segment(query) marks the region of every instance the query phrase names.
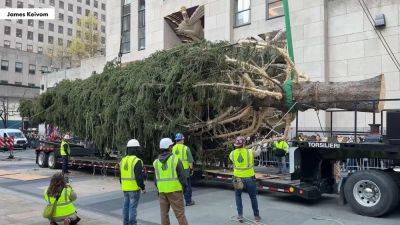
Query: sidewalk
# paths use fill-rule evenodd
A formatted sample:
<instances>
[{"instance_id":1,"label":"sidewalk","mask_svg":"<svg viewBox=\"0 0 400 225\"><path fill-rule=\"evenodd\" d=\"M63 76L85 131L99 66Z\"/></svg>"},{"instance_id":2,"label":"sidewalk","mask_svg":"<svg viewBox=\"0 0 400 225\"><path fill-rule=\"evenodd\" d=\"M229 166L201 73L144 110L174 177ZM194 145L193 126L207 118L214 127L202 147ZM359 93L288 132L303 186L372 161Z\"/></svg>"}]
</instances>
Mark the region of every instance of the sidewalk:
<instances>
[{"instance_id":1,"label":"sidewalk","mask_svg":"<svg viewBox=\"0 0 400 225\"><path fill-rule=\"evenodd\" d=\"M19 193L9 190L0 187L0 218L1 224L8 225L42 225L49 224L47 220L42 217L42 213L45 206L45 203L43 199L29 195ZM91 225L109 225L122 224L121 220L108 216L101 214L85 211L87 210L78 210L78 214L82 219L80 224Z\"/></svg>"}]
</instances>

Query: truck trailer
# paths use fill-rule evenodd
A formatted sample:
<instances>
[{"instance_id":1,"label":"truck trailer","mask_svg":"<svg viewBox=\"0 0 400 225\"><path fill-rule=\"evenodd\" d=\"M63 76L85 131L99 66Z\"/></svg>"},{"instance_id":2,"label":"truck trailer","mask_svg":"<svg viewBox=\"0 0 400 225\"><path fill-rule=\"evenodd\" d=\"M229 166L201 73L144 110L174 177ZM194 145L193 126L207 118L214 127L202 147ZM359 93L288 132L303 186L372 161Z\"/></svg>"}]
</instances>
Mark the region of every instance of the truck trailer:
<instances>
[{"instance_id":1,"label":"truck trailer","mask_svg":"<svg viewBox=\"0 0 400 225\"><path fill-rule=\"evenodd\" d=\"M296 119L296 138L300 133L311 132L320 132L329 137L327 141L306 141L295 138L291 140L289 156L290 174L282 174L271 172L265 163L260 163L256 168L256 178L259 191L279 192L309 200L319 200L323 194L337 194L342 204L348 203L355 212L362 215L376 217L384 215L390 212L398 206L400 199L400 172L396 171L400 166L400 109L386 109L379 112L381 125L376 123L377 112L372 113L372 122L371 127L380 127L377 133L360 131L357 117L360 113L357 109L358 104L365 104L369 102L374 105L377 101L392 102L400 102L400 99L382 99L380 100L369 100L353 102L354 106L354 127L352 131L341 131L333 129L333 118L344 111L339 109L327 110L330 115L331 126L329 130L300 130ZM91 169L94 173L98 170L101 174L114 173L116 177L119 172L119 157L103 157L98 149L71 144L71 158L69 162L72 167ZM201 162L196 162L194 174L194 182L206 184L217 183L230 185L233 179L232 166L223 164L215 165L206 165ZM36 150L36 162L40 167L59 168L61 164L61 159L58 151L60 142L42 140L40 145ZM354 142L340 143L332 137L338 134L351 136ZM335 170L339 162L347 166L338 174ZM148 165L144 168L149 175L154 173L152 166ZM369 137L379 137L371 142ZM359 137L367 137L364 141Z\"/></svg>"}]
</instances>

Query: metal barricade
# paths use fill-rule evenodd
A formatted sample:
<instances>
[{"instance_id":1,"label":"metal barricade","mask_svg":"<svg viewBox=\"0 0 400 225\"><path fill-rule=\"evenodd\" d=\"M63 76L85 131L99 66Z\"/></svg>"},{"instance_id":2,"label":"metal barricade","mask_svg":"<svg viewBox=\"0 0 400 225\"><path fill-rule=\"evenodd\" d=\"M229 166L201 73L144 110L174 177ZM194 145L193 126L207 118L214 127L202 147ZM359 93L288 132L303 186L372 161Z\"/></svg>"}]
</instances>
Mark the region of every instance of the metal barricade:
<instances>
[{"instance_id":1,"label":"metal barricade","mask_svg":"<svg viewBox=\"0 0 400 225\"><path fill-rule=\"evenodd\" d=\"M387 169L393 166L393 160L386 159L372 158L349 158L341 163L341 170L344 172L353 172L361 170L376 169Z\"/></svg>"}]
</instances>

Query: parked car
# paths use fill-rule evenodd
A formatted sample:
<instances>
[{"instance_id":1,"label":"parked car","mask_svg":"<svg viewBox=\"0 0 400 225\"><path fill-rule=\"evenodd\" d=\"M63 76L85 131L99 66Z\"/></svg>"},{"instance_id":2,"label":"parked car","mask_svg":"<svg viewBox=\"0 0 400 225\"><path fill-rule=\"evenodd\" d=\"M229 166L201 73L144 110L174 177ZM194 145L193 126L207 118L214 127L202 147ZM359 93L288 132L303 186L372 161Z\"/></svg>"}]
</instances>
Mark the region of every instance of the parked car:
<instances>
[{"instance_id":1,"label":"parked car","mask_svg":"<svg viewBox=\"0 0 400 225\"><path fill-rule=\"evenodd\" d=\"M17 129L0 129L0 137L4 137L4 133L5 135L6 133L7 137L12 137L14 140L14 148L21 148L26 149L28 145L28 141L27 139L21 130Z\"/></svg>"}]
</instances>

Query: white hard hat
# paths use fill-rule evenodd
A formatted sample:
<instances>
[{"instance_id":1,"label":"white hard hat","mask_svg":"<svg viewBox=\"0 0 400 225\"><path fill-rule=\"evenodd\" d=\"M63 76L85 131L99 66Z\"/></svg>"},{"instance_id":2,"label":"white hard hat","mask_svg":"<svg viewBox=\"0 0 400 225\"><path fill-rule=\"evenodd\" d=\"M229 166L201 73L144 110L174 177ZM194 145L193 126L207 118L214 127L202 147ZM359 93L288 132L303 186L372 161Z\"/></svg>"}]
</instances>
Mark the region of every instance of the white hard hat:
<instances>
[{"instance_id":1,"label":"white hard hat","mask_svg":"<svg viewBox=\"0 0 400 225\"><path fill-rule=\"evenodd\" d=\"M70 137L67 133L65 136L64 134L64 139L68 140L69 138L70 140Z\"/></svg>"},{"instance_id":2,"label":"white hard hat","mask_svg":"<svg viewBox=\"0 0 400 225\"><path fill-rule=\"evenodd\" d=\"M128 141L127 146L128 147L140 147L139 141L135 139L132 139Z\"/></svg>"},{"instance_id":3,"label":"white hard hat","mask_svg":"<svg viewBox=\"0 0 400 225\"><path fill-rule=\"evenodd\" d=\"M172 140L169 138L164 138L160 140L160 149L167 149L172 145L174 144Z\"/></svg>"}]
</instances>

